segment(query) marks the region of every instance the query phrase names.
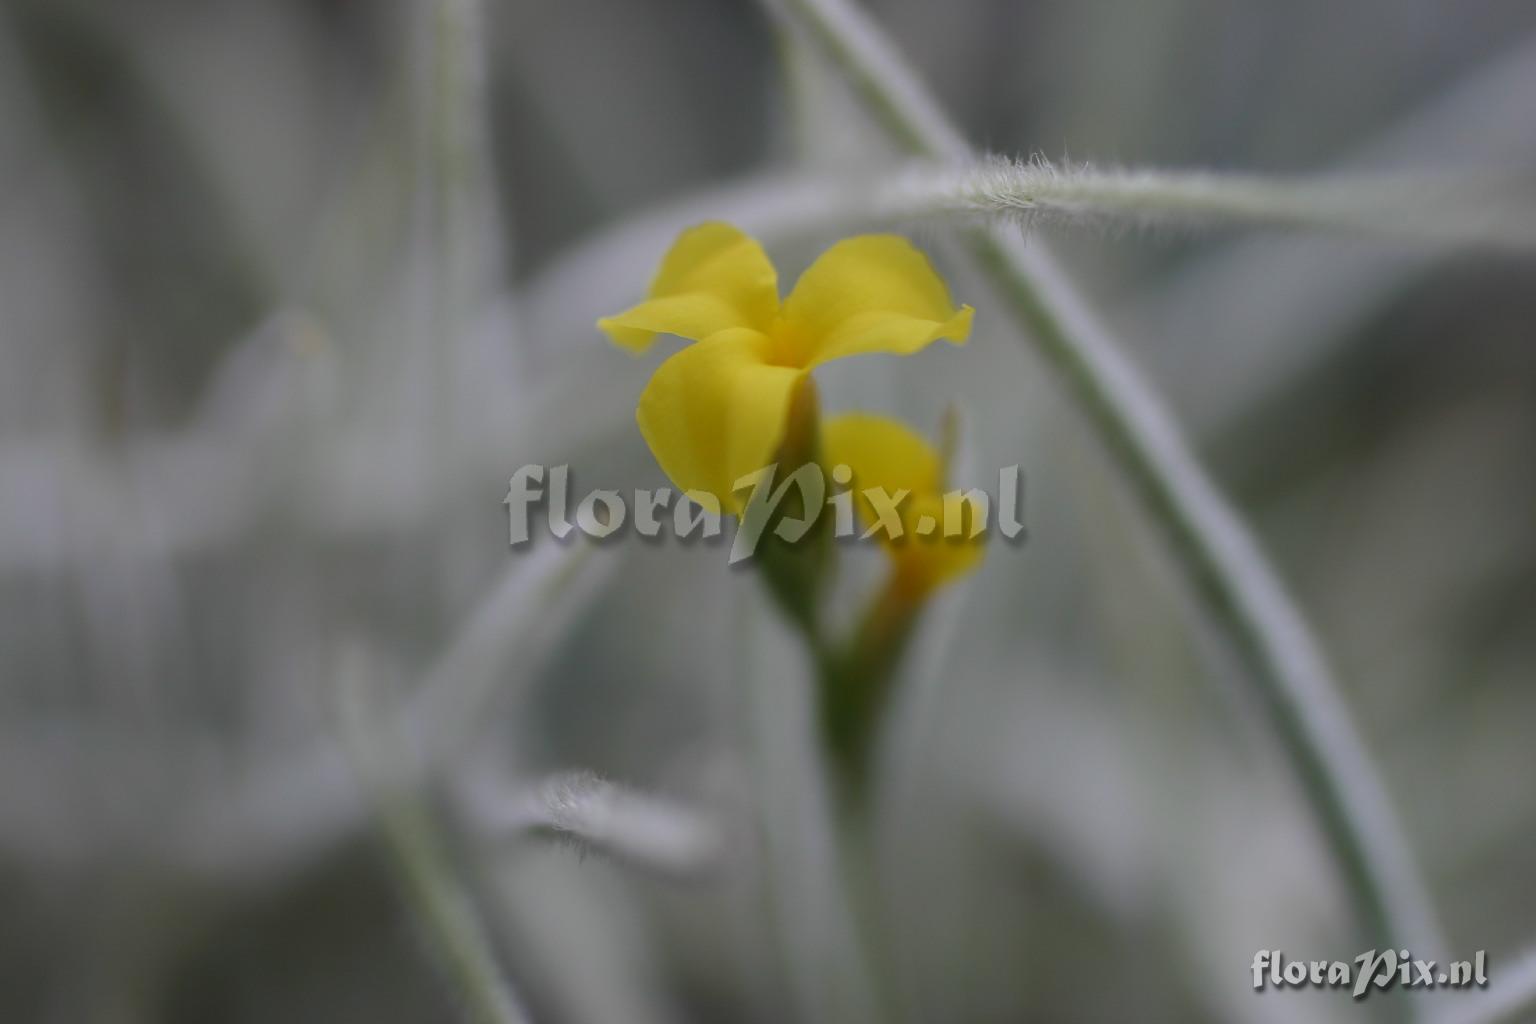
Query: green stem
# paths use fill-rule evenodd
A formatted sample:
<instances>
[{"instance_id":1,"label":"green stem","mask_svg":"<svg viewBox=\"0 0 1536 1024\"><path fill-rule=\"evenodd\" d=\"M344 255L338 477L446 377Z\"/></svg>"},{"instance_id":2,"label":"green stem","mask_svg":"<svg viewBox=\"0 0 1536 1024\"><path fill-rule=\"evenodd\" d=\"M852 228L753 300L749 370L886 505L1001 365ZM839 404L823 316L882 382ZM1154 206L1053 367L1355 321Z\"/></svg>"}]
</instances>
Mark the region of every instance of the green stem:
<instances>
[{"instance_id":1,"label":"green stem","mask_svg":"<svg viewBox=\"0 0 1536 1024\"><path fill-rule=\"evenodd\" d=\"M865 795L845 791L834 793L835 816L832 823L839 875L845 892L856 938L869 976L872 1010L877 1020L891 1024L902 1019L901 983L896 958L896 946L882 889L881 861L873 824L872 806Z\"/></svg>"},{"instance_id":2,"label":"green stem","mask_svg":"<svg viewBox=\"0 0 1536 1024\"><path fill-rule=\"evenodd\" d=\"M1003 293L1016 320L1067 385L1070 394L1169 545L1209 617L1220 626L1244 662L1355 901L1363 930L1373 942L1444 952L1433 909L1387 795L1357 733L1315 640L1250 534L1200 466L1162 402L1094 320L1045 253L1014 232L994 229L976 232L970 239L972 252ZM844 0L785 0L832 62L842 69L889 135L915 154L952 160L968 159L971 151L876 27Z\"/></svg>"},{"instance_id":3,"label":"green stem","mask_svg":"<svg viewBox=\"0 0 1536 1024\"><path fill-rule=\"evenodd\" d=\"M894 571L861 619L846 649L829 651L820 664L820 704L823 739L837 771L841 797L855 813L862 813L868 806L871 763L878 734L886 718L896 674L924 602Z\"/></svg>"},{"instance_id":4,"label":"green stem","mask_svg":"<svg viewBox=\"0 0 1536 1024\"><path fill-rule=\"evenodd\" d=\"M742 514L742 530L752 523L760 532L755 564L778 607L800 632L818 662L827 651L821 621L823 591L833 571L835 551L832 545L834 524L821 502L807 508L806 496L788 480L805 467L820 465L820 420L818 391L813 379L807 375L794 391L786 420L786 433L774 458L778 471L755 490ZM776 530L785 520L802 521L813 516L815 521L804 535L791 542L776 535ZM790 486L779 507L771 505L771 492L782 486Z\"/></svg>"}]
</instances>

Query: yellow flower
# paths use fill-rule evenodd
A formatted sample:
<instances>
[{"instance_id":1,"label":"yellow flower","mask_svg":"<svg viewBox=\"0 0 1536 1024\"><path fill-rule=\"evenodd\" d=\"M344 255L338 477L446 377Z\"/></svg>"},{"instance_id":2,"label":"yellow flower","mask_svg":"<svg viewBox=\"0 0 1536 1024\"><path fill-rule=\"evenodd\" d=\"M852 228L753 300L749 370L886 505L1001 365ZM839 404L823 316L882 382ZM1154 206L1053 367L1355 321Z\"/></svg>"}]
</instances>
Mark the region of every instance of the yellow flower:
<instances>
[{"instance_id":1,"label":"yellow flower","mask_svg":"<svg viewBox=\"0 0 1536 1024\"><path fill-rule=\"evenodd\" d=\"M657 333L673 334L696 342L664 361L640 398L637 414L640 429L662 469L681 490L711 494L727 508L741 509L732 489L737 480L772 463L784 433L792 394L813 368L834 359L868 353L912 354L942 337L960 344L968 337L973 309L953 306L947 288L922 253L898 235L868 235L849 238L828 249L802 275L787 300L779 301L776 271L758 243L730 225L713 221L685 231L665 256L645 302L597 324L617 344L639 354L649 348Z\"/></svg>"},{"instance_id":2,"label":"yellow flower","mask_svg":"<svg viewBox=\"0 0 1536 1024\"><path fill-rule=\"evenodd\" d=\"M938 587L972 571L979 565L983 554L984 531L971 538L973 525L985 526L985 513L972 499L954 491L945 499L946 466L940 453L921 436L899 421L876 415L856 413L829 418L822 427L822 461L831 471L841 464L851 470L856 509L865 524L875 528L894 565L893 587L909 599L919 600ZM888 499L883 505L866 493L872 488L883 488ZM904 490L908 495L898 503L894 501Z\"/></svg>"}]
</instances>

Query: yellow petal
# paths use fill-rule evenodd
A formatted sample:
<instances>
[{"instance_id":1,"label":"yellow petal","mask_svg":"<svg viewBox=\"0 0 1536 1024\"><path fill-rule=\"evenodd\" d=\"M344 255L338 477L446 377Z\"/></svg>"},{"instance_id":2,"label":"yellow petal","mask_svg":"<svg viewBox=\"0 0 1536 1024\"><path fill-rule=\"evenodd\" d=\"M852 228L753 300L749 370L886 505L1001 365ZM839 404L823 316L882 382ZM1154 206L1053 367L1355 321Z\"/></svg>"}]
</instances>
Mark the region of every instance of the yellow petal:
<instances>
[{"instance_id":1,"label":"yellow petal","mask_svg":"<svg viewBox=\"0 0 1536 1024\"><path fill-rule=\"evenodd\" d=\"M943 337L962 344L969 335L973 310L968 306L954 308L947 287L924 255L903 238L894 235L864 235L845 240L828 249L807 269L784 304L783 317L791 337L803 338L805 365L811 366L844 356L875 352L910 354Z\"/></svg>"},{"instance_id":2,"label":"yellow petal","mask_svg":"<svg viewBox=\"0 0 1536 1024\"><path fill-rule=\"evenodd\" d=\"M721 331L742 326L765 332L779 310L776 271L758 243L737 229L721 222L708 222L684 231L666 254L645 301L623 313L597 321L599 327L618 345L638 353L646 350L659 332L699 341Z\"/></svg>"},{"instance_id":3,"label":"yellow petal","mask_svg":"<svg viewBox=\"0 0 1536 1024\"><path fill-rule=\"evenodd\" d=\"M745 328L718 333L673 355L660 365L641 397L637 413L640 429L662 469L681 491L696 490L714 495L727 510L739 511L741 505L732 492L735 481L770 464L783 436L792 392L805 371L768 364L765 360L770 343L764 335Z\"/></svg>"},{"instance_id":4,"label":"yellow petal","mask_svg":"<svg viewBox=\"0 0 1536 1024\"><path fill-rule=\"evenodd\" d=\"M937 492L941 482L942 467L939 454L927 440L900 421L872 414L849 413L827 418L822 424L822 460L829 471L840 465L847 465L854 475L848 486L857 491L870 487L884 487L890 494L904 488L916 494Z\"/></svg>"},{"instance_id":5,"label":"yellow petal","mask_svg":"<svg viewBox=\"0 0 1536 1024\"><path fill-rule=\"evenodd\" d=\"M903 537L885 545L895 563L898 578L905 587L916 593L925 593L953 581L978 567L983 556L985 533L971 539L968 535L971 518L977 513L973 503L962 498L964 523L957 527L962 531L959 536L944 536L944 503L941 494L916 495L902 507L902 517L905 530ZM919 531L925 520L935 524L928 534Z\"/></svg>"},{"instance_id":6,"label":"yellow petal","mask_svg":"<svg viewBox=\"0 0 1536 1024\"><path fill-rule=\"evenodd\" d=\"M918 596L973 570L982 560L984 535L973 539L967 535L977 508L970 501L962 501L962 524L945 523L942 456L925 438L897 420L869 414L844 414L824 421L822 435L823 460L829 471L846 464L853 473L848 486L854 490L860 519L868 526L878 522L878 506L863 493L869 488L883 488L892 499L903 489L911 494L896 508L901 522L901 537L892 538L884 528L876 535L893 560L900 584ZM945 536L946 525L960 536Z\"/></svg>"}]
</instances>

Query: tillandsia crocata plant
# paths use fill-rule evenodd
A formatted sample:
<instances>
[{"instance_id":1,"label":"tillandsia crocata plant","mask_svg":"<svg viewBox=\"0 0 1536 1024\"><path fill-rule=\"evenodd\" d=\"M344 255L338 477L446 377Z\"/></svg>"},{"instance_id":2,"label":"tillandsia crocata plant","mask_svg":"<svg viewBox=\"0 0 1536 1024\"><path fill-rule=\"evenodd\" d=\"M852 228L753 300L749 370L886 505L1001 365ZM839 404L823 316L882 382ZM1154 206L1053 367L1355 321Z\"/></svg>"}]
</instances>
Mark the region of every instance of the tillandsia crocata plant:
<instances>
[{"instance_id":1,"label":"tillandsia crocata plant","mask_svg":"<svg viewBox=\"0 0 1536 1024\"><path fill-rule=\"evenodd\" d=\"M781 302L774 266L756 241L730 225L713 221L684 231L665 256L643 303L598 323L615 343L635 353L645 353L659 333L693 341L661 364L639 399L638 426L662 469L688 498L764 531L756 563L772 595L812 650L818 669L823 737L851 797L861 794L870 750L902 652L924 606L934 591L976 567L981 557L977 510L963 495L944 495L947 458L910 427L885 417L853 412L822 420L812 369L838 358L875 353L910 355L941 339L960 345L969 337L973 309L953 304L947 285L920 251L899 235L861 235L838 242L813 262ZM782 478L812 466L854 491L856 513L889 554L889 575L845 639L827 636L823 600L835 565L830 518L818 507L765 502L764 469L772 467ZM773 526L790 517L810 525L787 540ZM876 491L891 497L883 509L868 496Z\"/></svg>"}]
</instances>

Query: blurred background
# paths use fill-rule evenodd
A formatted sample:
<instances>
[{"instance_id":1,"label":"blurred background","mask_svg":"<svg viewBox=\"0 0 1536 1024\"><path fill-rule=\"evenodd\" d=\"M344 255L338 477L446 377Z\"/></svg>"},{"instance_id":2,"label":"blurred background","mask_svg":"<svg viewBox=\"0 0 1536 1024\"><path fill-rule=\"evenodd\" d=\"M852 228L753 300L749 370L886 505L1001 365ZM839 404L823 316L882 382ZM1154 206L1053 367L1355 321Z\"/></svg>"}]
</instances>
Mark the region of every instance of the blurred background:
<instances>
[{"instance_id":1,"label":"blurred background","mask_svg":"<svg viewBox=\"0 0 1536 1024\"><path fill-rule=\"evenodd\" d=\"M657 360L618 353L592 322L635 301L677 229L725 218L763 236L786 282L838 234L791 227L797 166L874 175L894 162L841 83L759 5L698 0L511 2L3 0L0 35L0 1020L25 1023L456 1020L464 1007L392 870L377 808L346 754L347 691L404 735L429 830L533 1021L836 1021L846 944L819 871L803 666L756 589L715 547L636 542L509 549L504 493L519 465L570 463L574 490L663 484L633 422L634 401ZM1253 951L1342 960L1362 951L1326 849L1232 657L1193 611L1176 573L1055 382L936 224L910 228L978 314L970 347L834 367L821 380L828 409L883 409L932 426L950 403L964 412L977 484L1014 462L1026 472L1029 543L993 546L980 573L933 611L938 640L899 708L887 759L893 792L880 846L889 946L908 1020L1354 1020L1367 1013L1338 993L1252 993ZM1327 648L1428 878L1458 958L1487 949L1492 977L1536 938L1536 752L1536 288L1532 257L1270 231L1126 232L1039 228L1131 350L1265 543ZM869 4L974 143L997 153L1142 166L1276 172L1468 169L1529 174L1536 161L1536 7L1525 1L881 0ZM563 772L591 772L643 798L639 848L591 854L548 837L539 794Z\"/></svg>"}]
</instances>

